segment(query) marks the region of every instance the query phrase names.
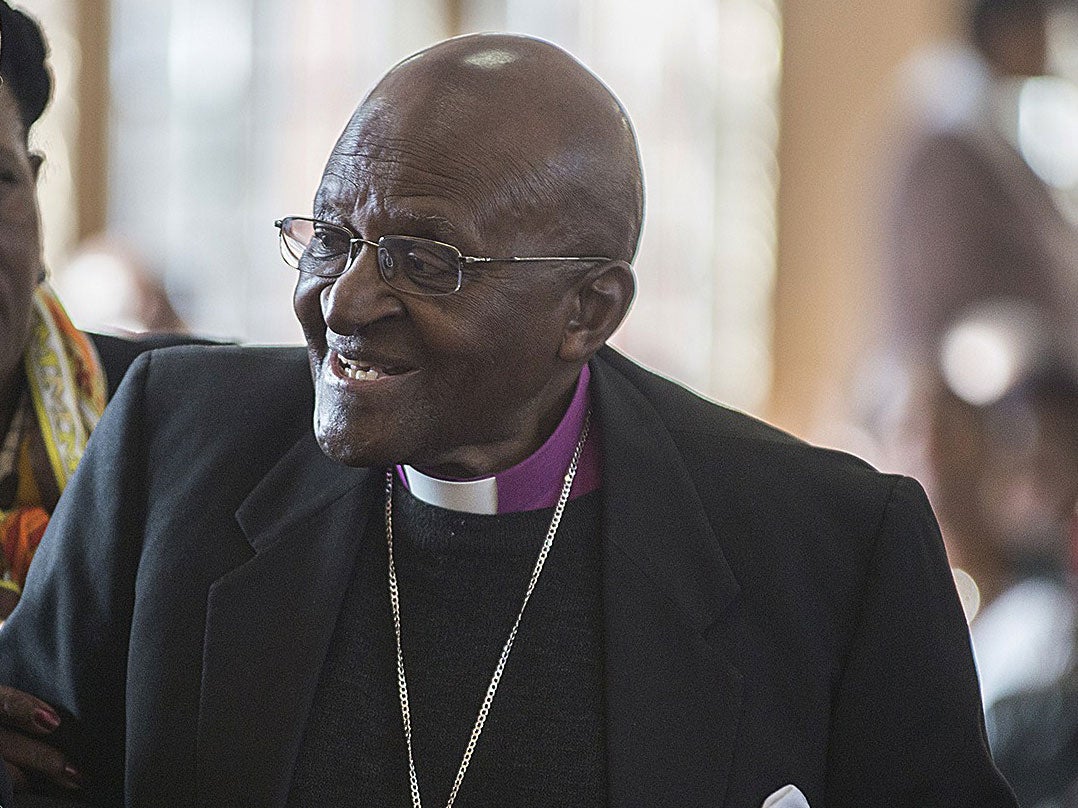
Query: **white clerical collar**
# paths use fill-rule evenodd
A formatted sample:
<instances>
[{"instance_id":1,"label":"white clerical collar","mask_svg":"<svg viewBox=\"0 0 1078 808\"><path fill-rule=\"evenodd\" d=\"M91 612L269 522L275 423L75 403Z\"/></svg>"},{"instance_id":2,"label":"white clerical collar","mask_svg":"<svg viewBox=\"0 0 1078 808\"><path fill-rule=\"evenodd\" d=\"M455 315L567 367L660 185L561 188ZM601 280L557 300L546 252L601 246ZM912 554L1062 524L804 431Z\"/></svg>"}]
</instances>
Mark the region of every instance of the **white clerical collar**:
<instances>
[{"instance_id":1,"label":"white clerical collar","mask_svg":"<svg viewBox=\"0 0 1078 808\"><path fill-rule=\"evenodd\" d=\"M421 501L438 507L462 512L493 515L498 513L498 489L496 477L492 476L478 480L456 481L443 480L426 475L414 468L406 465L401 467L404 473L409 491Z\"/></svg>"},{"instance_id":2,"label":"white clerical collar","mask_svg":"<svg viewBox=\"0 0 1078 808\"><path fill-rule=\"evenodd\" d=\"M566 469L572 457L589 409L590 370L586 365L581 370L572 401L558 426L541 447L530 456L512 467L485 478L469 480L448 480L431 477L409 466L397 466L408 490L422 502L451 510L479 514L513 513L555 506L559 499ZM569 499L586 494L598 488L601 482L601 471L598 441L589 439L580 457L579 470Z\"/></svg>"}]
</instances>

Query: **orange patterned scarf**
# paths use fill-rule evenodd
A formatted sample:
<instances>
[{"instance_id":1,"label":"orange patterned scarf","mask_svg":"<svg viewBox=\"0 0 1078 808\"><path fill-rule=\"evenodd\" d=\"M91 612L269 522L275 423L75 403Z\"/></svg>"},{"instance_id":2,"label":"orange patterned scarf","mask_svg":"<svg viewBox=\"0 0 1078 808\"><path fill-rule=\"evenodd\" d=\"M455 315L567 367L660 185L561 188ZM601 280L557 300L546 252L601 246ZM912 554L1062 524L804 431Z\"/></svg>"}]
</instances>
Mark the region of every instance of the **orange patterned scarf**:
<instances>
[{"instance_id":1,"label":"orange patterned scarf","mask_svg":"<svg viewBox=\"0 0 1078 808\"><path fill-rule=\"evenodd\" d=\"M23 361L28 391L4 441L15 448L11 459L17 480L14 498L8 510L0 510L0 589L20 595L31 560L48 522L49 516L84 452L89 435L105 408L107 393L105 376L92 342L72 324L50 287L42 283L34 294L30 342Z\"/></svg>"}]
</instances>

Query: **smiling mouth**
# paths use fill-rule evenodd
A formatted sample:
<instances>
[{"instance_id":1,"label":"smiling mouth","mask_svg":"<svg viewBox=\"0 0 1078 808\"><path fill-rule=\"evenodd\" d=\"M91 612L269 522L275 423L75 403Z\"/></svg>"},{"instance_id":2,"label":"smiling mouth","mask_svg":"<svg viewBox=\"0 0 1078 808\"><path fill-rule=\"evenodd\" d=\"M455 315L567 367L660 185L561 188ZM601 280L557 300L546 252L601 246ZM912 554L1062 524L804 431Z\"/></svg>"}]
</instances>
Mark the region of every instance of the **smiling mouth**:
<instances>
[{"instance_id":1,"label":"smiling mouth","mask_svg":"<svg viewBox=\"0 0 1078 808\"><path fill-rule=\"evenodd\" d=\"M383 378L401 375L410 371L405 368L380 366L359 360L349 359L338 353L334 352L333 359L342 377L349 379L363 381L375 381Z\"/></svg>"}]
</instances>

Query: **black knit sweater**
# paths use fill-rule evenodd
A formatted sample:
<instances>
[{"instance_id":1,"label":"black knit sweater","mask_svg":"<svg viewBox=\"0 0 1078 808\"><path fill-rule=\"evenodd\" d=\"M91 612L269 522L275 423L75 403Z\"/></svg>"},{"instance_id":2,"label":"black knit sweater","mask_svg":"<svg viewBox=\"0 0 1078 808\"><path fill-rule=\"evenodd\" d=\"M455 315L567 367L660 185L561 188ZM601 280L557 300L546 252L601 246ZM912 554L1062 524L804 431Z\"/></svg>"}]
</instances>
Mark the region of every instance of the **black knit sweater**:
<instances>
[{"instance_id":1,"label":"black knit sweater","mask_svg":"<svg viewBox=\"0 0 1078 808\"><path fill-rule=\"evenodd\" d=\"M409 690L414 757L424 806L444 806L491 675L519 607L554 509L493 516L464 514L426 505L398 485L394 498L394 553L399 586L403 645ZM598 493L569 502L545 567L524 618L486 724L456 803L459 808L522 806L599 806L606 803ZM368 527L325 665L297 763L289 803L294 808L411 806L387 579L385 530L379 518Z\"/></svg>"}]
</instances>

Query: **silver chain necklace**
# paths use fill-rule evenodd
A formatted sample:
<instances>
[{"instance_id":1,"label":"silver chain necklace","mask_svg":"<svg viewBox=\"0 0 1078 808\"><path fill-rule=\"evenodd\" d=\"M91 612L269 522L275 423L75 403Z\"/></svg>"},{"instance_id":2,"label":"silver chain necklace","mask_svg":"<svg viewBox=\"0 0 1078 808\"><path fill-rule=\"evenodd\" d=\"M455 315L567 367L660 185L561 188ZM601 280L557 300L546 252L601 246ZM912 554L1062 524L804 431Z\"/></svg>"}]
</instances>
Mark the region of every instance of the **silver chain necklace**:
<instances>
[{"instance_id":1,"label":"silver chain necklace","mask_svg":"<svg viewBox=\"0 0 1078 808\"><path fill-rule=\"evenodd\" d=\"M463 755L446 807L452 808L482 731L526 608L542 571L569 496L589 429L591 414L589 410L571 460L550 525L534 566L520 609L500 655ZM397 675L409 769L409 777L413 808L422 808L417 775L413 755L409 700L401 640L401 625L398 588L393 555L392 512L393 467L386 472L386 497L385 514L388 555L388 582L396 644Z\"/></svg>"}]
</instances>

